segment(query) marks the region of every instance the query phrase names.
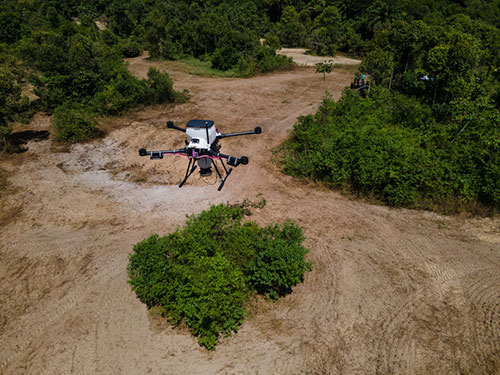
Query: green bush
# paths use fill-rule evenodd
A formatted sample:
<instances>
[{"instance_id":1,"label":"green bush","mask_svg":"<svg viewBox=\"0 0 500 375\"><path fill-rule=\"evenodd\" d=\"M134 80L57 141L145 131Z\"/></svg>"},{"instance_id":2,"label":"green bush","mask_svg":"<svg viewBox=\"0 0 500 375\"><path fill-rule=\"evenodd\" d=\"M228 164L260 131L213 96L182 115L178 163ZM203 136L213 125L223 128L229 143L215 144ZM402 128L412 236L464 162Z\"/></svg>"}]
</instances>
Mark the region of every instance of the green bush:
<instances>
[{"instance_id":1,"label":"green bush","mask_svg":"<svg viewBox=\"0 0 500 375\"><path fill-rule=\"evenodd\" d=\"M117 115L130 108L138 104L143 103L146 99L146 83L133 77L127 70L117 76L107 85L98 92L96 94L93 99L93 105L97 113L108 115Z\"/></svg>"},{"instance_id":2,"label":"green bush","mask_svg":"<svg viewBox=\"0 0 500 375\"><path fill-rule=\"evenodd\" d=\"M125 39L127 40L123 40L120 46L121 48L121 52L124 57L129 58L136 57L140 55L142 50L140 45L136 40L132 39Z\"/></svg>"},{"instance_id":3,"label":"green bush","mask_svg":"<svg viewBox=\"0 0 500 375\"><path fill-rule=\"evenodd\" d=\"M56 109L52 118L52 124L54 128L57 140L71 142L81 142L101 135L101 131L98 129L95 121L85 108L73 108L68 105L63 105Z\"/></svg>"},{"instance_id":4,"label":"green bush","mask_svg":"<svg viewBox=\"0 0 500 375\"><path fill-rule=\"evenodd\" d=\"M249 271L249 278L250 284L258 293L266 295L275 300L281 296L291 292L291 287L296 285L301 282L304 274L311 269L311 264L304 261L304 257L305 253L304 248L300 245L304 239L301 228L292 222L287 222L281 225L275 224L264 229L265 235L261 237L257 243L257 248L255 254L255 258Z\"/></svg>"},{"instance_id":5,"label":"green bush","mask_svg":"<svg viewBox=\"0 0 500 375\"><path fill-rule=\"evenodd\" d=\"M233 46L229 45L225 45L219 48L218 48L213 52L212 59L212 68L220 70L228 70L232 68L237 62L240 54Z\"/></svg>"},{"instance_id":6,"label":"green bush","mask_svg":"<svg viewBox=\"0 0 500 375\"><path fill-rule=\"evenodd\" d=\"M10 133L10 127L8 123L14 120L15 116L19 111L21 104L21 87L16 83L15 76L9 71L0 68L0 138L1 138Z\"/></svg>"},{"instance_id":7,"label":"green bush","mask_svg":"<svg viewBox=\"0 0 500 375\"><path fill-rule=\"evenodd\" d=\"M260 73L265 73L273 71L289 69L293 65L293 61L289 58L281 55L277 55L275 51L270 48L265 46L261 46L254 55L241 56L236 65L236 70L240 76L247 77Z\"/></svg>"},{"instance_id":8,"label":"green bush","mask_svg":"<svg viewBox=\"0 0 500 375\"><path fill-rule=\"evenodd\" d=\"M145 103L152 104L171 103L175 101L180 98L180 94L176 92L173 88L173 82L167 72L162 73L158 70L154 68L150 68L148 72L148 79L146 82L147 87L146 92Z\"/></svg>"},{"instance_id":9,"label":"green bush","mask_svg":"<svg viewBox=\"0 0 500 375\"><path fill-rule=\"evenodd\" d=\"M163 314L173 325L183 321L198 338L198 342L210 350L214 349L220 334L228 335L237 331L243 320L246 302L255 291L275 299L291 291L292 287L302 281L305 272L311 269L311 264L305 260L306 249L300 245L304 239L301 229L295 223L274 224L263 229L254 222L241 223L244 216L250 213L245 205L224 205L220 204L187 219L185 226L163 237L153 235L134 246L128 268L129 282L140 300L149 307L160 306Z\"/></svg>"}]
</instances>

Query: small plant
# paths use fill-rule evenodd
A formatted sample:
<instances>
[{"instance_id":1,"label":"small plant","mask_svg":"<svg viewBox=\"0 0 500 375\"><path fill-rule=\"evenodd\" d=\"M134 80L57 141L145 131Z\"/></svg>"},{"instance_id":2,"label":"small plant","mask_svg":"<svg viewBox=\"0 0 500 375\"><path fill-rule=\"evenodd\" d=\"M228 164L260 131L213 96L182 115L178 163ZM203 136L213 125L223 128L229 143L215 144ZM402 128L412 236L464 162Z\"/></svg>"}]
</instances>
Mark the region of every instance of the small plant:
<instances>
[{"instance_id":1,"label":"small plant","mask_svg":"<svg viewBox=\"0 0 500 375\"><path fill-rule=\"evenodd\" d=\"M150 308L160 308L163 315L174 325L183 321L198 338L198 342L210 350L214 349L220 334L228 335L237 331L243 320L246 301L256 292L274 299L291 292L291 288L301 282L305 273L311 269L311 263L305 260L306 250L301 244L304 239L301 228L291 221L262 228L252 221L241 223L244 216L250 213L248 207L262 207L264 200L254 205L246 201L242 204L213 206L208 210L189 217L185 226L163 237L153 235L134 246L128 268L129 282L140 300Z\"/></svg>"},{"instance_id":2,"label":"small plant","mask_svg":"<svg viewBox=\"0 0 500 375\"><path fill-rule=\"evenodd\" d=\"M323 73L323 80L325 83L326 79L326 73L331 73L333 66L333 60L330 60L326 61L314 64L316 65L316 73Z\"/></svg>"}]
</instances>

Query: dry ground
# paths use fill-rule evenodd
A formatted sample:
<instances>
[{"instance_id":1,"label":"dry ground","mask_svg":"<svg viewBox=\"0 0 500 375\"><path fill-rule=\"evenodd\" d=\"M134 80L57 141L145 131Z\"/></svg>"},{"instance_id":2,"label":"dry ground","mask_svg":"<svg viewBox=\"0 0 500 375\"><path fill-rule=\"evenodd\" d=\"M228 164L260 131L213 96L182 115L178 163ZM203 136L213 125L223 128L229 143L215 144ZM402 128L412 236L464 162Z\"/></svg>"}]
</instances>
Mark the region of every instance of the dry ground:
<instances>
[{"instance_id":1,"label":"dry ground","mask_svg":"<svg viewBox=\"0 0 500 375\"><path fill-rule=\"evenodd\" d=\"M315 56L306 54L307 49L297 48L283 48L279 50L278 49L277 53L291 57L298 65L305 66L315 66L316 63L329 61L333 61L334 64L345 65L355 65L360 64L361 61L343 56L336 56L332 57L328 56Z\"/></svg>"},{"instance_id":2,"label":"dry ground","mask_svg":"<svg viewBox=\"0 0 500 375\"><path fill-rule=\"evenodd\" d=\"M29 152L9 157L0 163L14 192L1 198L0 251L0 374L469 374L500 373L500 219L492 218L443 217L434 213L394 209L348 199L335 192L284 176L271 161L271 148L281 143L300 115L314 112L324 94L323 78L310 67L247 79L202 78L186 74L179 64L152 63L140 58L130 60L130 69L142 78L151 64L171 72L177 89L189 89L192 99L184 105L148 108L105 122L109 133L104 139L61 149L47 141L29 144ZM240 332L222 340L213 354L203 350L188 332L167 326L163 320L151 315L128 287L126 269L133 244L153 233L165 234L184 222L186 214L197 213L215 203L256 198L261 193L268 205L254 214L254 219L263 224L289 218L298 222L304 229L314 268L292 294L275 303L258 303L255 314L242 325ZM182 147L183 134L165 129L167 119L182 125L191 118L212 119L224 133L263 127L263 134L223 140L223 153L249 156L250 164L236 168L222 191L195 176L180 190L176 185L182 178L186 161L169 157L157 162L138 157L137 150ZM326 87L337 99L351 77L345 70L336 70L326 78ZM48 118L39 115L32 124L35 129L48 128Z\"/></svg>"}]
</instances>

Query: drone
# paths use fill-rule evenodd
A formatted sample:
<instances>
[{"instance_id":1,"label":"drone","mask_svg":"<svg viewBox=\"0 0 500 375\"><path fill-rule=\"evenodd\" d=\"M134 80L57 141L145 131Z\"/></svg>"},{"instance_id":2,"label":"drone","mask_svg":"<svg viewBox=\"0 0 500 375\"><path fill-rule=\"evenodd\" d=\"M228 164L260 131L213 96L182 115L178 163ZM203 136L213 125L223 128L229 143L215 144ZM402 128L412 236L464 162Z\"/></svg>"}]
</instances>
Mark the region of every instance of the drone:
<instances>
[{"instance_id":1,"label":"drone","mask_svg":"<svg viewBox=\"0 0 500 375\"><path fill-rule=\"evenodd\" d=\"M194 119L187 122L186 130L173 124L172 120L167 122L167 128L177 130L186 133L187 137L184 148L168 150L154 151L148 151L142 147L139 151L139 156L145 156L149 155L151 160L163 159L163 156L167 154L181 156L187 158L189 161L184 179L179 183L179 188L181 188L199 165L201 177L207 177L212 175L212 165L215 170L220 183L218 191L222 189L233 168L227 168L224 162L224 159L230 167L236 167L241 164L246 165L249 160L247 156L236 157L220 153L220 149L219 140L224 138L244 135L257 134L261 134L261 128L257 127L253 130L233 133L223 134L218 131L212 120L202 120ZM218 162L220 162L222 167L219 171Z\"/></svg>"}]
</instances>

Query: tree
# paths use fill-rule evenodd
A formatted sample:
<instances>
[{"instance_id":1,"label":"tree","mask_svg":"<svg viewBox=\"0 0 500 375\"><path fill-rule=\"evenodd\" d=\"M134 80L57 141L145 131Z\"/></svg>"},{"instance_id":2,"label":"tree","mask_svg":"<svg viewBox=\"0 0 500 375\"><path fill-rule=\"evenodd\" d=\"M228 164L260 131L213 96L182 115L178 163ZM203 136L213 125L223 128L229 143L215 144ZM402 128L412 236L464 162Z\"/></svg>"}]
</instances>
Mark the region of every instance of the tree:
<instances>
[{"instance_id":1,"label":"tree","mask_svg":"<svg viewBox=\"0 0 500 375\"><path fill-rule=\"evenodd\" d=\"M288 6L284 8L278 27L279 32L280 40L283 45L287 47L300 47L304 45L305 37L305 30L304 26L300 23L299 16L296 10L293 6Z\"/></svg>"},{"instance_id":2,"label":"tree","mask_svg":"<svg viewBox=\"0 0 500 375\"><path fill-rule=\"evenodd\" d=\"M0 43L13 43L19 40L22 34L21 29L21 21L20 14L16 12L12 11L0 11Z\"/></svg>"},{"instance_id":3,"label":"tree","mask_svg":"<svg viewBox=\"0 0 500 375\"><path fill-rule=\"evenodd\" d=\"M323 55L335 55L337 49L341 40L344 29L341 19L340 13L339 13L337 8L333 6L327 6L324 10L314 21L312 35L310 39L316 54Z\"/></svg>"},{"instance_id":4,"label":"tree","mask_svg":"<svg viewBox=\"0 0 500 375\"><path fill-rule=\"evenodd\" d=\"M94 119L93 119L91 115L82 108L72 108L68 105L58 107L55 111L52 119L52 123L58 140L72 143L84 141L95 137L101 134Z\"/></svg>"},{"instance_id":5,"label":"tree","mask_svg":"<svg viewBox=\"0 0 500 375\"><path fill-rule=\"evenodd\" d=\"M164 47L164 42L166 38L166 29L167 22L165 17L163 13L158 9L153 9L147 16L144 22L145 35L145 39L147 44L147 49L152 57L164 57L163 49Z\"/></svg>"},{"instance_id":6,"label":"tree","mask_svg":"<svg viewBox=\"0 0 500 375\"><path fill-rule=\"evenodd\" d=\"M319 62L321 63L316 63L316 73L323 73L323 80L325 83L326 79L326 73L331 73L333 65L333 60L328 60L330 61Z\"/></svg>"},{"instance_id":7,"label":"tree","mask_svg":"<svg viewBox=\"0 0 500 375\"><path fill-rule=\"evenodd\" d=\"M393 73L394 65L394 56L392 52L388 50L384 50L380 48L378 48L371 51L367 54L360 67L360 70L366 72L371 75L374 80L376 84L389 84L391 77Z\"/></svg>"},{"instance_id":8,"label":"tree","mask_svg":"<svg viewBox=\"0 0 500 375\"><path fill-rule=\"evenodd\" d=\"M10 133L11 129L10 123L16 120L28 120L31 114L29 110L29 99L26 97L21 95L21 86L17 84L15 77L9 70L0 69L0 150L5 146L4 137ZM23 112L26 115L22 118Z\"/></svg>"}]
</instances>

